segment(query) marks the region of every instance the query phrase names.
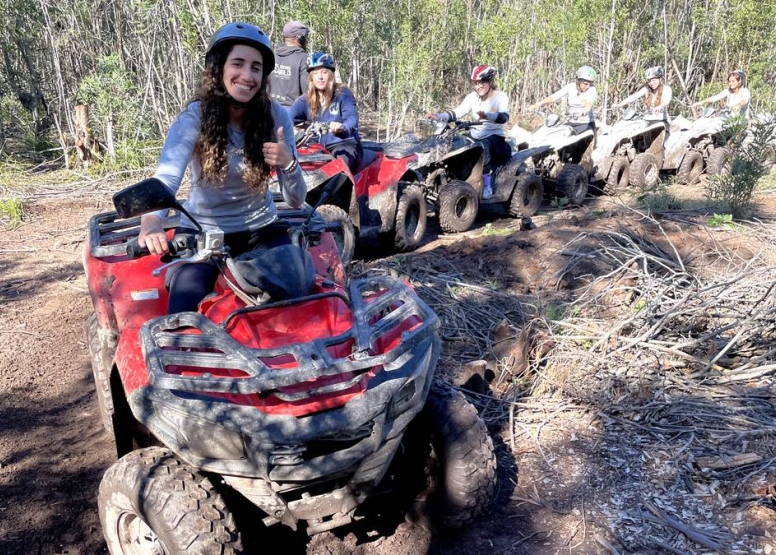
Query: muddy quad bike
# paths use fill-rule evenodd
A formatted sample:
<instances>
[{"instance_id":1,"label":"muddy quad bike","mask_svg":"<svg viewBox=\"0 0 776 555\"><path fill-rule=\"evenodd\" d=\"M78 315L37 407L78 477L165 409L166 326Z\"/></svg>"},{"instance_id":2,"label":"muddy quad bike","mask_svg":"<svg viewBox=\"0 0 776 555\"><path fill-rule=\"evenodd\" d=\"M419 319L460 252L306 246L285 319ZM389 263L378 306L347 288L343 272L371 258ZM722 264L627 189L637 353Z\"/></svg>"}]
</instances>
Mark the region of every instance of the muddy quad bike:
<instances>
[{"instance_id":1,"label":"muddy quad bike","mask_svg":"<svg viewBox=\"0 0 776 555\"><path fill-rule=\"evenodd\" d=\"M614 194L625 189L628 185L640 188L654 187L659 182L660 176L659 171L663 164L666 129L665 122L645 119L633 107L622 111L622 118L611 126L602 126L598 133L592 156L594 170L593 181L600 183L599 187L605 194Z\"/></svg>"},{"instance_id":2,"label":"muddy quad bike","mask_svg":"<svg viewBox=\"0 0 776 555\"><path fill-rule=\"evenodd\" d=\"M357 517L357 510L372 493L425 468L434 473L426 479L436 487L425 494L439 525L462 526L486 507L494 493L496 464L491 438L473 406L458 392L432 383L440 349L437 317L405 282L388 276L354 280L346 287L336 247L327 229L331 228L310 209L290 210L278 203L280 220L288 223L293 243L232 258L223 245L223 233L216 229L200 230L196 237L173 236L168 264L138 248L139 214L165 208L186 212L161 182L151 178L114 195L115 211L93 216L83 259L95 313L88 320L88 338L101 416L121 458L106 471L99 488L99 515L111 554L165 553L171 555L243 552L232 508L247 500L265 513L264 527L279 523L314 534L345 525ZM221 271L215 291L201 302L196 312L166 314L165 272L171 265L195 261L216 263ZM319 202L324 203L347 179L341 175L325 183ZM419 461L418 448L434 464L398 465L407 456ZM399 472L385 473L392 460Z\"/></svg>"},{"instance_id":3,"label":"muddy quad bike","mask_svg":"<svg viewBox=\"0 0 776 555\"><path fill-rule=\"evenodd\" d=\"M490 197L484 198L483 163L483 145L466 133L473 126L481 124L478 122L455 121L450 123L439 122L432 136L416 146L418 161L414 168L421 174L423 181L423 191L427 202L434 207L442 230L449 233L466 231L473 225L481 204L502 204L511 216L516 218L534 215L540 206L543 196L542 181L526 164L531 154L521 152L514 154L509 161L492 171L491 184L492 193Z\"/></svg>"},{"instance_id":4,"label":"muddy quad bike","mask_svg":"<svg viewBox=\"0 0 776 555\"><path fill-rule=\"evenodd\" d=\"M320 137L328 128L328 122L313 122L307 124L297 138L299 161L303 168L308 186L308 202L314 203L318 197L321 183L330 176L340 172L348 176L349 182L330 203L323 205L319 210L327 221L342 221L348 230L345 252L352 258L356 237L380 236L400 251L413 250L422 244L426 229L426 207L418 180L419 175L408 167L416 158L415 153L402 151L377 143L363 142L364 152L360 167L356 175L352 174L344 161L331 155L320 143Z\"/></svg>"},{"instance_id":5,"label":"muddy quad bike","mask_svg":"<svg viewBox=\"0 0 776 555\"><path fill-rule=\"evenodd\" d=\"M713 108L707 108L704 112L702 117L692 121L680 116L674 119L671 124L671 132L665 142L665 159L662 170L676 171L676 182L683 185L697 183L704 170L713 175L721 172L725 162L725 141L721 133L729 116L727 112L716 113Z\"/></svg>"},{"instance_id":6,"label":"muddy quad bike","mask_svg":"<svg viewBox=\"0 0 776 555\"><path fill-rule=\"evenodd\" d=\"M544 125L532 134L527 143L515 145L517 152L533 150L530 160L535 172L545 181L545 191L556 196L565 197L572 206L581 206L587 195L589 183L589 177L593 172L592 154L595 136L591 129L577 135L568 120L563 120L556 114L550 114L545 117Z\"/></svg>"}]
</instances>

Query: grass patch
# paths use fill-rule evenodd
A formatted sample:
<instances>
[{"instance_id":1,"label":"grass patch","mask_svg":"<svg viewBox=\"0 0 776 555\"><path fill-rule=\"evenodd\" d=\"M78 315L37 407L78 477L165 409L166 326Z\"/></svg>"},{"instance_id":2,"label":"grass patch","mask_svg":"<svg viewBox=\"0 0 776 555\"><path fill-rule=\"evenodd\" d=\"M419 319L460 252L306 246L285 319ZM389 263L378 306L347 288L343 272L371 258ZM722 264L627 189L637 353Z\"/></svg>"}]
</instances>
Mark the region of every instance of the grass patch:
<instances>
[{"instance_id":1,"label":"grass patch","mask_svg":"<svg viewBox=\"0 0 776 555\"><path fill-rule=\"evenodd\" d=\"M25 212L23 202L17 198L9 198L7 199L0 199L0 222L4 223L6 226L13 227L22 223L25 217Z\"/></svg>"},{"instance_id":2,"label":"grass patch","mask_svg":"<svg viewBox=\"0 0 776 555\"><path fill-rule=\"evenodd\" d=\"M509 235L513 233L513 231L509 229L498 229L493 227L491 223L487 223L482 231L481 235L482 237L487 236L498 236Z\"/></svg>"}]
</instances>

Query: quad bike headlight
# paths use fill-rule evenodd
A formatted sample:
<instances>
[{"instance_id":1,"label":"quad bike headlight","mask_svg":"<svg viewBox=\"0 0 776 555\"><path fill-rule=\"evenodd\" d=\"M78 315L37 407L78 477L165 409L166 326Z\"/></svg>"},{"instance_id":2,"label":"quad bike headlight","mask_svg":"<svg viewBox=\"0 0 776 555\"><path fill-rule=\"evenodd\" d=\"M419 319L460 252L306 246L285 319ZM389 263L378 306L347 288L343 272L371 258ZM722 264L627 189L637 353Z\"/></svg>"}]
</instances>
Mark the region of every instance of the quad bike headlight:
<instances>
[{"instance_id":1,"label":"quad bike headlight","mask_svg":"<svg viewBox=\"0 0 776 555\"><path fill-rule=\"evenodd\" d=\"M222 426L167 407L157 406L157 414L167 436L174 435L174 440L177 445L190 452L195 456L200 458L224 460L237 460L245 458L245 452L241 435Z\"/></svg>"},{"instance_id":2,"label":"quad bike headlight","mask_svg":"<svg viewBox=\"0 0 776 555\"><path fill-rule=\"evenodd\" d=\"M399 415L406 411L408 407L412 404L413 399L417 391L416 380L409 380L393 397L388 413L388 419L393 420Z\"/></svg>"}]
</instances>

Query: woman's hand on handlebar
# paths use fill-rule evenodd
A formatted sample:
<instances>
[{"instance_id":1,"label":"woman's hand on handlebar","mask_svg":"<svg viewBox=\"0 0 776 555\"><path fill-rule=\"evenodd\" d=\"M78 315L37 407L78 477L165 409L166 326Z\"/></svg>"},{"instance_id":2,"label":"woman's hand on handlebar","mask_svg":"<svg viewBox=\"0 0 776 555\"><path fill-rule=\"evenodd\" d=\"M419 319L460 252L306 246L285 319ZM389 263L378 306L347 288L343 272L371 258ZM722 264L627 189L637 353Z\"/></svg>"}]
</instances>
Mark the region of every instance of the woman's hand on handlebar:
<instances>
[{"instance_id":1,"label":"woman's hand on handlebar","mask_svg":"<svg viewBox=\"0 0 776 555\"><path fill-rule=\"evenodd\" d=\"M336 135L344 134L344 127L342 123L340 122L333 121L328 124L328 131Z\"/></svg>"},{"instance_id":2,"label":"woman's hand on handlebar","mask_svg":"<svg viewBox=\"0 0 776 555\"><path fill-rule=\"evenodd\" d=\"M141 217L140 233L138 237L138 244L142 247L147 248L151 254L162 255L169 253L169 246L166 234L162 225L162 221L160 217L152 214L146 214Z\"/></svg>"},{"instance_id":3,"label":"woman's hand on handlebar","mask_svg":"<svg viewBox=\"0 0 776 555\"><path fill-rule=\"evenodd\" d=\"M428 119L436 121L440 121L440 117L435 113L429 113L425 115L426 119Z\"/></svg>"}]
</instances>

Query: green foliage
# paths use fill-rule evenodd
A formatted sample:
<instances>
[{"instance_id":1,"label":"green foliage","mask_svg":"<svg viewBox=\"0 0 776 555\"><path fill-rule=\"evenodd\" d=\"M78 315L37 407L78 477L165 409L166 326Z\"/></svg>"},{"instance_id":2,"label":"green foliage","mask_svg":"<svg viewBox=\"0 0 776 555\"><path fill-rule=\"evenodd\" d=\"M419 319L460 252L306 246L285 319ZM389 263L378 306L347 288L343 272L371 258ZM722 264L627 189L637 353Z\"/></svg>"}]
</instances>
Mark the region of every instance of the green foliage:
<instances>
[{"instance_id":1,"label":"green foliage","mask_svg":"<svg viewBox=\"0 0 776 555\"><path fill-rule=\"evenodd\" d=\"M25 213L24 206L21 200L17 198L10 198L6 199L0 199L0 222L3 222L7 226L13 227L22 223L25 218Z\"/></svg>"},{"instance_id":2,"label":"green foliage","mask_svg":"<svg viewBox=\"0 0 776 555\"><path fill-rule=\"evenodd\" d=\"M111 125L118 145L125 145L134 142L139 138L144 139L151 135L151 129L148 121L142 112L142 96L136 84L134 75L121 67L121 61L117 55L103 56L93 71L81 81L79 88L79 99L90 106L90 119L99 123L100 137L106 140Z\"/></svg>"},{"instance_id":3,"label":"green foliage","mask_svg":"<svg viewBox=\"0 0 776 555\"><path fill-rule=\"evenodd\" d=\"M551 200L551 203L550 203L553 208L557 208L561 209L564 208L569 205L569 199L566 197L556 197Z\"/></svg>"},{"instance_id":4,"label":"green foliage","mask_svg":"<svg viewBox=\"0 0 776 555\"><path fill-rule=\"evenodd\" d=\"M492 223L487 223L482 231L481 236L497 236L509 235L513 232L508 229L499 229L493 228Z\"/></svg>"},{"instance_id":5,"label":"green foliage","mask_svg":"<svg viewBox=\"0 0 776 555\"><path fill-rule=\"evenodd\" d=\"M724 227L732 230L735 226L733 222L733 218L732 214L718 214L714 213L711 217L707 219L706 224L711 227Z\"/></svg>"},{"instance_id":6,"label":"green foliage","mask_svg":"<svg viewBox=\"0 0 776 555\"><path fill-rule=\"evenodd\" d=\"M724 170L721 174L712 176L706 186L706 195L712 201L720 204L726 212L730 213L734 219L746 218L751 214L753 207L753 198L758 183L769 171L768 162L773 160L776 141L776 118L769 121L756 121L748 128L743 118L733 118L726 126L722 134L727 140L727 162Z\"/></svg>"}]
</instances>

